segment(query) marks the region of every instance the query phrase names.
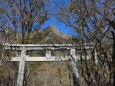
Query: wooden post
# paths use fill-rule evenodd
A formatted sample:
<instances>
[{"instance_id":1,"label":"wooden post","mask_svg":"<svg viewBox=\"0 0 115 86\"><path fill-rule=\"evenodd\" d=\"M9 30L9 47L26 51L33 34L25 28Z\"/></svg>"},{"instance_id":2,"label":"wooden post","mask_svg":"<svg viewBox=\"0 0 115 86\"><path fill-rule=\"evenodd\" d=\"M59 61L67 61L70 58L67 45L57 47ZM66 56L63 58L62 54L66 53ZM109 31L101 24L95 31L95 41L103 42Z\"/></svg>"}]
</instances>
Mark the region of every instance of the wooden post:
<instances>
[{"instance_id":1,"label":"wooden post","mask_svg":"<svg viewBox=\"0 0 115 86\"><path fill-rule=\"evenodd\" d=\"M77 61L75 49L71 49L70 51L71 59L70 57L72 69L73 81L73 86L80 86L79 81L78 77L79 78L78 74L78 70Z\"/></svg>"},{"instance_id":2,"label":"wooden post","mask_svg":"<svg viewBox=\"0 0 115 86\"><path fill-rule=\"evenodd\" d=\"M26 51L27 50L22 50L21 53L20 62L19 67L18 78L17 82L17 86L23 86L24 75L25 63Z\"/></svg>"}]
</instances>

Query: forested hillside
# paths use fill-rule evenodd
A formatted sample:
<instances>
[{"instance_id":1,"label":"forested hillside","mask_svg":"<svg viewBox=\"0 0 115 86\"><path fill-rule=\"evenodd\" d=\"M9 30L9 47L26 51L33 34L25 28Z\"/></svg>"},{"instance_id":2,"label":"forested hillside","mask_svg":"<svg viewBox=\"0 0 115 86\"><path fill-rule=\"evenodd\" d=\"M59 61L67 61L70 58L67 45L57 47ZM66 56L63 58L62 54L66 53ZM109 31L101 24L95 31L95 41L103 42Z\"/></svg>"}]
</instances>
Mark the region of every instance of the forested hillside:
<instances>
[{"instance_id":1,"label":"forested hillside","mask_svg":"<svg viewBox=\"0 0 115 86\"><path fill-rule=\"evenodd\" d=\"M72 77L70 71L68 67L68 62L66 61L64 62L28 62L26 63L25 76L25 86L59 86L59 84L63 86L68 86L72 85ZM54 26L51 26L47 28L42 30L36 31L31 32L30 40L28 41L31 45L32 43L36 44L69 44L74 43L74 38L77 42L78 40L78 39L74 37L67 35L61 32ZM19 64L16 62L8 62L7 64L7 61L1 57L2 62L3 60L6 61L6 62L3 62L0 64L4 66L1 66L0 71L1 82L0 83L4 85L5 86L8 84L11 86L15 86L16 84L18 69ZM21 34L22 33L18 32L15 34L19 34L18 38L17 39L19 40L11 39L16 37L14 33L16 33L12 30L7 34L10 36L7 36L4 34L6 32L2 31L1 30L0 36L1 34L0 40L4 40L2 41L0 41L2 43L21 43ZM34 51L30 53L28 51L28 55L33 56L45 56L45 55L44 51ZM13 56L16 56L16 52L14 51L12 52L6 52L6 55L5 53L4 57L9 56L9 57ZM56 53L56 52L58 53L57 55L62 54L64 54L65 53L57 52L57 50L54 55L56 55ZM1 47L1 53L2 51L2 45ZM6 39L5 40L5 35L6 37Z\"/></svg>"}]
</instances>

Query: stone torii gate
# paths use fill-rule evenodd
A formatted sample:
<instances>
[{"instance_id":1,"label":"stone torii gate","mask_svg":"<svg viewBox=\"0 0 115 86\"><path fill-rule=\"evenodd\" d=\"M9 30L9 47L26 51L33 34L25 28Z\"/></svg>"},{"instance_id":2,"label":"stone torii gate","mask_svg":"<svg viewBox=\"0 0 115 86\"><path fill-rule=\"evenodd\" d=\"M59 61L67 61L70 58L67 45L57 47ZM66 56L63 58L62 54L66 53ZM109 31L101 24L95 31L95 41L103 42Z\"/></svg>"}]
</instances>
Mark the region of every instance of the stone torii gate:
<instances>
[{"instance_id":1,"label":"stone torii gate","mask_svg":"<svg viewBox=\"0 0 115 86\"><path fill-rule=\"evenodd\" d=\"M12 57L11 56L10 61L18 61L20 62L19 65L18 77L17 82L17 86L23 86L24 74L25 65L25 61L38 61L42 62L43 60L43 62L48 61L57 61L70 60L71 62L71 63L73 74L74 79L75 77L74 84L77 84L74 86L79 86L79 80L77 64L76 64L78 59L79 60L80 60L80 56L76 56L76 50L78 49L82 49L84 48L80 48L78 45L74 44L5 44L5 50L12 50L21 51L21 55L18 57ZM46 52L45 57L31 57L27 55L26 56L26 51L28 51L29 50L45 50ZM60 57L56 56L52 56L51 54L51 51L53 51L54 50L69 50L70 52L70 56L58 56ZM85 49L91 49L91 46L93 45L85 45ZM88 56L85 58L86 57L82 57L82 59L86 59L88 60L92 57Z\"/></svg>"}]
</instances>

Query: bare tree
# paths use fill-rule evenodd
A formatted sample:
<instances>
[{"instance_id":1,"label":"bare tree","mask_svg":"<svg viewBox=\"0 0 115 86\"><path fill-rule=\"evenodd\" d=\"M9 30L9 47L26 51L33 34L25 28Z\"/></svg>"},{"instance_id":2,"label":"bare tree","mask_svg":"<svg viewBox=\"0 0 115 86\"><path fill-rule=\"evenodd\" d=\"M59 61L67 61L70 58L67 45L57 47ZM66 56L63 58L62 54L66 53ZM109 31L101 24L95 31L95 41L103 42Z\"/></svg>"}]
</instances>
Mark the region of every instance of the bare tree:
<instances>
[{"instance_id":1,"label":"bare tree","mask_svg":"<svg viewBox=\"0 0 115 86\"><path fill-rule=\"evenodd\" d=\"M48 7L47 9L46 5L48 2L48 0L0 0L0 28L2 28L2 31L0 31L1 32L0 35L2 34L4 35L0 37L3 37L5 40L2 42L0 39L0 43L8 42L13 43L21 43L25 44L26 43L30 43L30 39L32 31L36 29L38 29L35 31L38 31L43 23L48 19ZM0 62L5 63L1 65L0 66L0 85L3 86L14 86L16 85L17 69L18 64L14 62L7 62L5 57L8 57L16 53L14 52L4 52L4 47L0 46ZM3 53L4 53L4 58L1 58ZM19 38L18 36L19 34Z\"/></svg>"},{"instance_id":2,"label":"bare tree","mask_svg":"<svg viewBox=\"0 0 115 86\"><path fill-rule=\"evenodd\" d=\"M65 0L69 3L65 6L62 6L58 5L59 11L59 13L55 15L59 20L59 21L63 22L70 27L74 29L75 29L79 36L80 42L79 40L80 46L84 47L85 42L86 43L93 42L94 45L92 51L91 50L92 61L88 62L89 61L85 61L85 62L81 60L81 66L86 66L83 68L84 67L80 67L82 72L82 75L86 82L88 86L100 86L105 85L103 86L113 85L113 76L115 72L115 67L114 69L115 64L114 55L115 55L114 50L115 50L114 43L115 37L114 39L115 30L114 23L115 25L114 19L115 21L115 11L114 13L115 8L113 4L114 4L114 1L112 0L104 0L106 1L98 0L86 0L88 1L82 0ZM85 49L84 48L84 52L86 57L87 53ZM99 63L94 63L97 58L97 62ZM97 52L96 54L95 56L95 52Z\"/></svg>"},{"instance_id":3,"label":"bare tree","mask_svg":"<svg viewBox=\"0 0 115 86\"><path fill-rule=\"evenodd\" d=\"M7 28L7 29L11 28L15 30L16 31L20 31L22 36L21 42L23 43L27 43L29 42L30 34L35 28L39 28L40 30L40 26L48 19L48 7L47 9L46 4L48 1L46 0L1 0L0 3L0 19L2 22L0 26L0 27L4 29ZM16 38L17 33L16 32L14 37ZM6 27L4 27L2 26L6 25Z\"/></svg>"}]
</instances>

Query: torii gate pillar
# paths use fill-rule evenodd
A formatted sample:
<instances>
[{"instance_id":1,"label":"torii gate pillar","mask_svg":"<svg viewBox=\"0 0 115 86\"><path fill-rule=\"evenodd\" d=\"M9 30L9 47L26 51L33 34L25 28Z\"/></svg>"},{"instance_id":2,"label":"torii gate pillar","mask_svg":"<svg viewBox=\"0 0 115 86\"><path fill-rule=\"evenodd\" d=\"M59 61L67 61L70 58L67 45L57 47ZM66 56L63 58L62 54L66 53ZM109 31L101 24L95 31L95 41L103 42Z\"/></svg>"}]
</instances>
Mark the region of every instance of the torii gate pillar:
<instances>
[{"instance_id":1,"label":"torii gate pillar","mask_svg":"<svg viewBox=\"0 0 115 86\"><path fill-rule=\"evenodd\" d=\"M23 86L24 76L25 64L25 59L24 59L26 56L26 50L22 50L21 53L20 61L19 65L18 78L17 82L17 86Z\"/></svg>"}]
</instances>

